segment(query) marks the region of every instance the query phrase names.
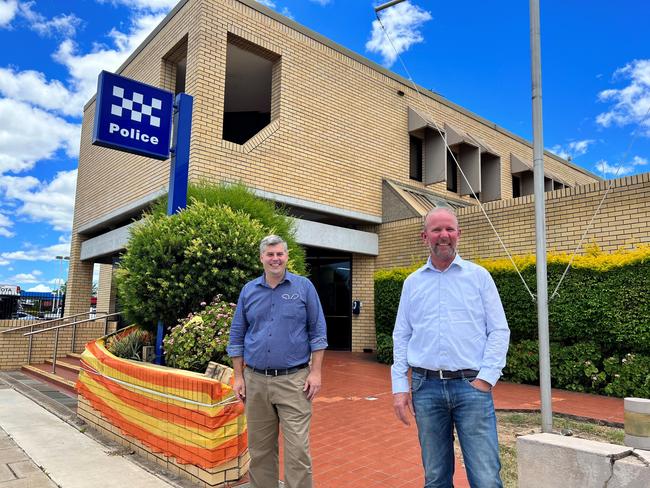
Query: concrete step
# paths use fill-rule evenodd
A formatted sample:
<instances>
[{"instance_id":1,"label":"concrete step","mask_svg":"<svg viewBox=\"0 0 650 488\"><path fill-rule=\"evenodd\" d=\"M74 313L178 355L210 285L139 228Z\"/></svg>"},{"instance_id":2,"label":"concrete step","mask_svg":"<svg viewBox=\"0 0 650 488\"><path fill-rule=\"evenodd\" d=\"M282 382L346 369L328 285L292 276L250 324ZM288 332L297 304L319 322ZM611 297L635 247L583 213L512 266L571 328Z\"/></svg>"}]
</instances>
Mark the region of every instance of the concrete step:
<instances>
[{"instance_id":1,"label":"concrete step","mask_svg":"<svg viewBox=\"0 0 650 488\"><path fill-rule=\"evenodd\" d=\"M21 370L37 378L45 381L51 384L64 388L68 391L76 393L75 387L76 377L73 372L62 368L58 371L61 372L66 371L62 374L53 374L51 371L51 365L41 364L43 365L23 365Z\"/></svg>"},{"instance_id":2,"label":"concrete step","mask_svg":"<svg viewBox=\"0 0 650 488\"><path fill-rule=\"evenodd\" d=\"M69 358L71 358L79 360L81 359L81 354L79 353L68 353L65 355Z\"/></svg>"},{"instance_id":3,"label":"concrete step","mask_svg":"<svg viewBox=\"0 0 650 488\"><path fill-rule=\"evenodd\" d=\"M60 368L77 373L78 374L81 368L79 364L79 361L73 362L73 357L69 360L63 359L58 359L56 363L57 371L59 367ZM52 360L50 359L45 360L45 364L52 365Z\"/></svg>"}]
</instances>

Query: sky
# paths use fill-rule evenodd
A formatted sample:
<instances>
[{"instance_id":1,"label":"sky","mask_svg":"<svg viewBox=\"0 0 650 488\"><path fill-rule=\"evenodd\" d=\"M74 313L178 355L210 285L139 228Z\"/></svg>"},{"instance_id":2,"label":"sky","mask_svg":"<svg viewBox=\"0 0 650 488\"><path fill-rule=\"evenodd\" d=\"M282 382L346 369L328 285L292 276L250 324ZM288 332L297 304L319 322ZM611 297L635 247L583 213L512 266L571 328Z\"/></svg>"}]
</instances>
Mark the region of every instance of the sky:
<instances>
[{"instance_id":1,"label":"sky","mask_svg":"<svg viewBox=\"0 0 650 488\"><path fill-rule=\"evenodd\" d=\"M0 0L0 177L0 284L20 285L23 290L44 291L54 290L67 274L67 262L55 258L69 255L81 122L83 106L96 91L97 76L102 69L114 72L178 0ZM432 0L408 0L379 14L401 58L400 62L379 26L373 7L381 2L369 0L259 0L264 5L399 74L528 140L532 139L532 124L528 1L522 0L457 0L451 3ZM643 0L622 0L616 4L602 0L540 0L544 147L605 178L650 172L650 41L647 36L650 2Z\"/></svg>"}]
</instances>

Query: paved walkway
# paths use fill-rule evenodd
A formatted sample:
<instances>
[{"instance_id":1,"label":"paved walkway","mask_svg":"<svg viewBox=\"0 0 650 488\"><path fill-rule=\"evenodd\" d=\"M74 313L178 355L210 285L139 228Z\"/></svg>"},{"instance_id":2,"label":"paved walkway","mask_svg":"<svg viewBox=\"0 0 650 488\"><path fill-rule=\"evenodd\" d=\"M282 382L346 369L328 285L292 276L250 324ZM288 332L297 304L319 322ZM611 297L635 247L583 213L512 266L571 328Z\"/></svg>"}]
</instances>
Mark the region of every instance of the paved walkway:
<instances>
[{"instance_id":1,"label":"paved walkway","mask_svg":"<svg viewBox=\"0 0 650 488\"><path fill-rule=\"evenodd\" d=\"M0 488L47 488L59 486L66 488L110 487L121 488L128 486L140 488L158 488L172 486L160 478L146 471L126 458L110 453L101 445L13 389L0 389L0 477Z\"/></svg>"},{"instance_id":2,"label":"paved walkway","mask_svg":"<svg viewBox=\"0 0 650 488\"><path fill-rule=\"evenodd\" d=\"M371 355L327 351L325 358L322 391L315 401L312 428L312 448L315 488L422 488L423 478L415 425L406 428L393 415L389 367L376 362ZM127 457L109 456L105 448L13 390L0 389L0 426L19 444L19 448L0 433L0 488L14 488L26 486L37 488L53 486L48 484L20 484L19 477L31 473L45 483L39 465L63 488L95 486L109 486L106 480L115 480L118 486L146 487L155 482L157 487L166 486L165 482L132 463ZM553 390L553 412L623 424L623 400L619 399ZM515 410L538 410L540 404L538 387L500 382L494 390L496 409ZM456 488L469 486L459 461L454 483ZM66 453L62 461L51 453ZM5 461L10 451L14 457L15 461ZM129 481L116 481L122 473Z\"/></svg>"}]
</instances>

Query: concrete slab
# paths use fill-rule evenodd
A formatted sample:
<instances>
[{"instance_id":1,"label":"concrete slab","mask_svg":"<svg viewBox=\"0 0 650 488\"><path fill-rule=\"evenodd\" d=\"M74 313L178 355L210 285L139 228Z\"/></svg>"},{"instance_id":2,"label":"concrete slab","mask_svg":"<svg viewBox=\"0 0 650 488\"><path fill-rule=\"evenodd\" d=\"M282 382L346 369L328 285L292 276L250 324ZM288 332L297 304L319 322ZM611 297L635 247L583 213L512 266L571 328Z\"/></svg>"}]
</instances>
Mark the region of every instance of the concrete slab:
<instances>
[{"instance_id":1,"label":"concrete slab","mask_svg":"<svg viewBox=\"0 0 650 488\"><path fill-rule=\"evenodd\" d=\"M650 468L641 460L633 456L630 456L623 459L616 461L614 465L612 478L606 488L645 488L650 487Z\"/></svg>"},{"instance_id":2,"label":"concrete slab","mask_svg":"<svg viewBox=\"0 0 650 488\"><path fill-rule=\"evenodd\" d=\"M611 460L623 458L633 452L630 448L570 437L553 434L535 434L519 437L517 441L517 461L520 486L528 488L547 488L553 486L570 488L579 487L605 486L612 475L612 469Z\"/></svg>"},{"instance_id":3,"label":"concrete slab","mask_svg":"<svg viewBox=\"0 0 650 488\"><path fill-rule=\"evenodd\" d=\"M140 488L158 488L174 486L160 478L120 456L110 456L101 445L14 390L0 390L0 425L16 442L36 464L43 467L54 482L64 488L86 488L90 486L101 486L105 488L132 486ZM2 486L2 488L15 488L22 485L15 486Z\"/></svg>"}]
</instances>

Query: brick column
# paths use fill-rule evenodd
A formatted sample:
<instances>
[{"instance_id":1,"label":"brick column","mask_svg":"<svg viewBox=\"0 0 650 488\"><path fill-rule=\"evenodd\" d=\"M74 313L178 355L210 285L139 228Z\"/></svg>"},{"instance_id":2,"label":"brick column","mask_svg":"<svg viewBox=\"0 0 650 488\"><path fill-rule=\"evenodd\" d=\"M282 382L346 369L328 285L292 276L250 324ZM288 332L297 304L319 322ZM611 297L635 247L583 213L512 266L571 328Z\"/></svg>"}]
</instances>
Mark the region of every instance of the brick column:
<instances>
[{"instance_id":1,"label":"brick column","mask_svg":"<svg viewBox=\"0 0 650 488\"><path fill-rule=\"evenodd\" d=\"M83 312L88 312L90 308L90 302L92 294L92 283L93 267L94 263L90 262L81 262L80 257L81 244L86 239L73 231L71 244L70 255L69 271L66 291L65 308L65 315L67 316Z\"/></svg>"},{"instance_id":2,"label":"brick column","mask_svg":"<svg viewBox=\"0 0 650 488\"><path fill-rule=\"evenodd\" d=\"M376 350L376 342L374 312L374 284L373 280L375 257L358 254L354 254L352 258L352 300L360 300L363 304L359 315L352 315L352 351L360 352L366 349Z\"/></svg>"}]
</instances>

